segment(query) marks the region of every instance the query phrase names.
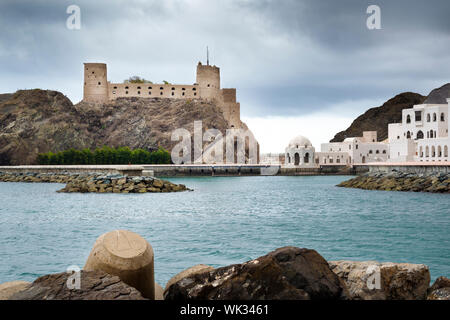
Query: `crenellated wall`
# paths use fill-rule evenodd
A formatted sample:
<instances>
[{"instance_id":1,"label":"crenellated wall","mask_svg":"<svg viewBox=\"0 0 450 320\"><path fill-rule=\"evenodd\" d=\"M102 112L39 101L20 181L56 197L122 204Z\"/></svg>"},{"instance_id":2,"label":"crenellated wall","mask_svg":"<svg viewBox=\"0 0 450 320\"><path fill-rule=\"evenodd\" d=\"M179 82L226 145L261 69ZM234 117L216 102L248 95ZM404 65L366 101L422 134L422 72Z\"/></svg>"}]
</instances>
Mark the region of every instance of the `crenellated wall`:
<instances>
[{"instance_id":1,"label":"crenellated wall","mask_svg":"<svg viewBox=\"0 0 450 320\"><path fill-rule=\"evenodd\" d=\"M229 123L231 127L240 128L242 125L240 118L240 105L236 100L236 88L220 89L220 68L209 65L203 65L200 61L197 66L196 81L193 85L158 84L148 83L110 83L107 79L107 66L103 63L84 63L84 90L83 101L94 103L103 103L124 97L159 98L188 99L203 99L216 102L217 106L222 109L224 117Z\"/></svg>"}]
</instances>

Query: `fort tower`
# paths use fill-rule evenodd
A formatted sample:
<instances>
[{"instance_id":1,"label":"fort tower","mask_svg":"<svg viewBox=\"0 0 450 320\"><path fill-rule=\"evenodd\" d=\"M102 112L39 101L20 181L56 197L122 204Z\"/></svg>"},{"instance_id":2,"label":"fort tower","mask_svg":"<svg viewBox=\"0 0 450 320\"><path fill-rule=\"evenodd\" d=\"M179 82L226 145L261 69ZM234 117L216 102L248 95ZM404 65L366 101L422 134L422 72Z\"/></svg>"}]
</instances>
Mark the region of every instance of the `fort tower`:
<instances>
[{"instance_id":1,"label":"fort tower","mask_svg":"<svg viewBox=\"0 0 450 320\"><path fill-rule=\"evenodd\" d=\"M102 63L84 63L84 86L83 101L94 103L104 103L108 101L108 91L107 72L107 68L106 64Z\"/></svg>"}]
</instances>

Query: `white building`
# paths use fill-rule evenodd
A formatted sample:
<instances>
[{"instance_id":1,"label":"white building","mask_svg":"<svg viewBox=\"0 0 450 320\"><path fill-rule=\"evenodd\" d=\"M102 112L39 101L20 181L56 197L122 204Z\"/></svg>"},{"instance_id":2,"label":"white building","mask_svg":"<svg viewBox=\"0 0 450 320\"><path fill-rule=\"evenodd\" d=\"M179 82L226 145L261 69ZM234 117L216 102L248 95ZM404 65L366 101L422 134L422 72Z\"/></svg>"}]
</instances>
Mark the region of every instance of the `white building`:
<instances>
[{"instance_id":1,"label":"white building","mask_svg":"<svg viewBox=\"0 0 450 320\"><path fill-rule=\"evenodd\" d=\"M346 138L343 142L321 143L321 152L316 153L316 163L322 165L347 165L360 164L372 162L382 162L387 161L389 149L388 144L384 142L377 142L377 131L364 131L362 137L356 137Z\"/></svg>"},{"instance_id":2,"label":"white building","mask_svg":"<svg viewBox=\"0 0 450 320\"><path fill-rule=\"evenodd\" d=\"M413 108L402 110L402 123L389 124L388 129L390 152L389 161L394 162L417 161L449 161L448 150L450 146L450 139L448 133L450 129L450 123L447 118L450 113L450 99L447 99L447 104L428 104L414 105Z\"/></svg>"},{"instance_id":3,"label":"white building","mask_svg":"<svg viewBox=\"0 0 450 320\"><path fill-rule=\"evenodd\" d=\"M301 136L297 136L289 142L288 146L285 150L285 167L306 167L304 168L312 167L317 167L314 161L315 157L315 149L308 138Z\"/></svg>"}]
</instances>

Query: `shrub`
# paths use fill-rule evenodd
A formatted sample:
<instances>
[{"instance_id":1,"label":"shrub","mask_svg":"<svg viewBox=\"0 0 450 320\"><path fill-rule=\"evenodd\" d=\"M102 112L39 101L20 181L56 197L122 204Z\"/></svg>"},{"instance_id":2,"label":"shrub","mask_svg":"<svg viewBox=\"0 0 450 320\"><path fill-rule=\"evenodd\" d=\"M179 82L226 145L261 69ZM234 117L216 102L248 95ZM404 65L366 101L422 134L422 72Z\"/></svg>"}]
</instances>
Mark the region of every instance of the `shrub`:
<instances>
[{"instance_id":1,"label":"shrub","mask_svg":"<svg viewBox=\"0 0 450 320\"><path fill-rule=\"evenodd\" d=\"M106 146L91 151L90 149L77 150L73 148L55 153L51 152L37 154L37 162L42 165L64 165L105 164L172 164L170 152L162 148L155 151L149 151L142 149L138 149L132 150L128 147L123 147L113 148Z\"/></svg>"}]
</instances>

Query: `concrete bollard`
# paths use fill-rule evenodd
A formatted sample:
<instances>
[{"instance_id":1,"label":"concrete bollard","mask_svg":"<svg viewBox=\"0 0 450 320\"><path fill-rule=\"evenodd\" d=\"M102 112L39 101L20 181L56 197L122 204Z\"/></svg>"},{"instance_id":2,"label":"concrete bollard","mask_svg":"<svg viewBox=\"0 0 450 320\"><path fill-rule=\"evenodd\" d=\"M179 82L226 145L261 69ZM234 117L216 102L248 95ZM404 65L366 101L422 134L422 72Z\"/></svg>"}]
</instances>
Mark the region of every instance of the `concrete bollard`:
<instances>
[{"instance_id":1,"label":"concrete bollard","mask_svg":"<svg viewBox=\"0 0 450 320\"><path fill-rule=\"evenodd\" d=\"M139 235L130 231L124 230L117 230L103 234L97 239L84 267L84 270L88 271L101 270L107 273L118 276L122 281L138 290L146 298L153 300L155 299L154 260L154 254L151 245L143 238Z\"/></svg>"}]
</instances>

